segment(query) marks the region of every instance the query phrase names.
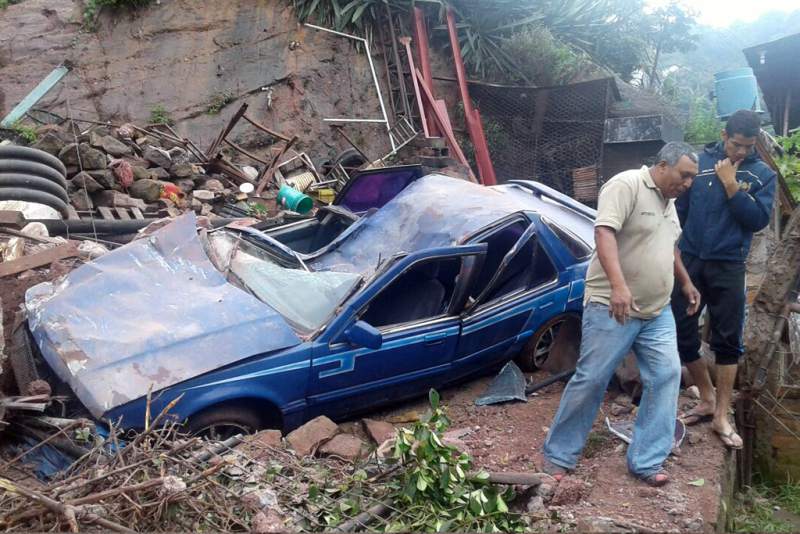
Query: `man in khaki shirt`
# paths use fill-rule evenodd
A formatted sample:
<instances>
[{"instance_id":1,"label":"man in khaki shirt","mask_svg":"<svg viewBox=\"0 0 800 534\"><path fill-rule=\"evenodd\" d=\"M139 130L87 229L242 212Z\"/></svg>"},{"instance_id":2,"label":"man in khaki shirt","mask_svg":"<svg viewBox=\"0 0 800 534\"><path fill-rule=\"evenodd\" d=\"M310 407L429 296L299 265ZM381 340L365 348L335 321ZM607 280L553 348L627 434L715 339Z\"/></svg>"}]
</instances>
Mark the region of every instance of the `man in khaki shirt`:
<instances>
[{"instance_id":1,"label":"man in khaki shirt","mask_svg":"<svg viewBox=\"0 0 800 534\"><path fill-rule=\"evenodd\" d=\"M628 470L636 477L651 485L661 486L670 480L661 467L672 447L680 379L680 363L677 350L675 324L670 306L670 297L676 277L690 308L699 306L700 298L674 250L681 232L673 200L689 188L698 170L697 156L686 143L667 143L659 153L657 165L623 172L610 179L601 189L595 226L596 251L591 259L586 278L580 358L574 375L565 389L544 446L544 471L559 479L568 471L574 469L603 399L606 388L616 368L631 349L635 352L644 388L631 444L627 452Z\"/></svg>"}]
</instances>

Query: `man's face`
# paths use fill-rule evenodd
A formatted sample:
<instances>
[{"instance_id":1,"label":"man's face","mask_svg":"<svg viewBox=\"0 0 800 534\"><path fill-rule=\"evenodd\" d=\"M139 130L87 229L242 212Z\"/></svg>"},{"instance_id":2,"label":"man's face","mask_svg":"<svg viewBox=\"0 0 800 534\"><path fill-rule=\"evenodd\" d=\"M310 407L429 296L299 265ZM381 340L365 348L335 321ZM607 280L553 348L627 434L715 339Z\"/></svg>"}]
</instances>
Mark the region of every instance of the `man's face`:
<instances>
[{"instance_id":1,"label":"man's face","mask_svg":"<svg viewBox=\"0 0 800 534\"><path fill-rule=\"evenodd\" d=\"M658 169L662 174L661 187L662 193L667 198L676 198L682 194L690 188L693 180L698 171L698 165L687 156L683 156L673 167L662 161L658 165Z\"/></svg>"},{"instance_id":2,"label":"man's face","mask_svg":"<svg viewBox=\"0 0 800 534\"><path fill-rule=\"evenodd\" d=\"M743 159L750 155L755 151L756 137L746 137L738 133L730 137L724 129L721 134L724 145L726 156L734 163Z\"/></svg>"}]
</instances>

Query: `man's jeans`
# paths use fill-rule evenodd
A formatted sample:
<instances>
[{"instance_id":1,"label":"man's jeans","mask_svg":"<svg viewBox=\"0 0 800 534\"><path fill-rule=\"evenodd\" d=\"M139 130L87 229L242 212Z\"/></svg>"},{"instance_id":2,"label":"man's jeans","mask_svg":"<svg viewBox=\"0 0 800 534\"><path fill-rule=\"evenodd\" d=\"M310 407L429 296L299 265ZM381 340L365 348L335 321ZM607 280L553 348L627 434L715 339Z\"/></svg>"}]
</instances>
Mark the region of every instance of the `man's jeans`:
<instances>
[{"instance_id":1,"label":"man's jeans","mask_svg":"<svg viewBox=\"0 0 800 534\"><path fill-rule=\"evenodd\" d=\"M608 306L590 302L583 311L581 350L576 372L564 390L559 407L544 445L544 457L554 464L569 469L573 469L583 448L605 394L609 382L615 370L630 350L634 350L644 388L635 424L633 438L627 453L628 468L634 476L645 477L657 473L670 452L673 440L681 375L681 368L677 348L675 322L669 305L664 308L657 317L649 320L630 319L622 326L609 314Z\"/></svg>"}]
</instances>

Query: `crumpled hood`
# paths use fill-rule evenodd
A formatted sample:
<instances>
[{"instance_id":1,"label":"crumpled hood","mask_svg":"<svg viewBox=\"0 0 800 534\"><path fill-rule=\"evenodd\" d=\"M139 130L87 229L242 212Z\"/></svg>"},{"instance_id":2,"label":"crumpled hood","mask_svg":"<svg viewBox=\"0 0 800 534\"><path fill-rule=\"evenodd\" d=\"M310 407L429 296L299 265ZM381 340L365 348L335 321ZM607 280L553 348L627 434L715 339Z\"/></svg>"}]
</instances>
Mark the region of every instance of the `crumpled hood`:
<instances>
[{"instance_id":1,"label":"crumpled hood","mask_svg":"<svg viewBox=\"0 0 800 534\"><path fill-rule=\"evenodd\" d=\"M208 259L197 234L194 213L188 213L148 237L119 248L71 272L59 284L45 283L30 288L25 296L30 329L45 359L61 380L67 382L81 401L96 418L110 409L164 388L248 357L297 345L300 341L288 324L272 308L229 283Z\"/></svg>"}]
</instances>

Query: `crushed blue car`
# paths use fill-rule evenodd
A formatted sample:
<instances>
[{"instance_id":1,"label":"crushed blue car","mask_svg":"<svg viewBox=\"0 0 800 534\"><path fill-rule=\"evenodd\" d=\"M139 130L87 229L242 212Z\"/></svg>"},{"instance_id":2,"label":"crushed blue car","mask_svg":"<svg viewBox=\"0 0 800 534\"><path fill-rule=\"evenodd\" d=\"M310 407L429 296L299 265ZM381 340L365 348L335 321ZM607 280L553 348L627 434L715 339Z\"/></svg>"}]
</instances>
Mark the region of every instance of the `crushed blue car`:
<instances>
[{"instance_id":1,"label":"crushed blue car","mask_svg":"<svg viewBox=\"0 0 800 534\"><path fill-rule=\"evenodd\" d=\"M495 370L519 354L527 368L540 363L547 338L562 318L580 316L585 271L593 248L593 210L536 182L512 182L490 188L440 175L421 176L418 167L371 171L349 185L334 205L320 209L316 217L266 231L234 226L198 232L193 214L184 215L149 236L137 240L76 269L59 282L36 285L26 294L28 352L38 373L58 383L54 391L70 391L95 418L118 421L126 428L143 428L147 408L154 415L180 396L171 413L194 431L222 437L269 427L289 430L318 415L341 419Z\"/></svg>"}]
</instances>

